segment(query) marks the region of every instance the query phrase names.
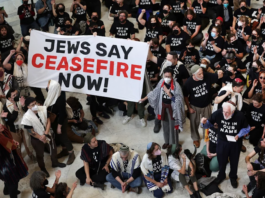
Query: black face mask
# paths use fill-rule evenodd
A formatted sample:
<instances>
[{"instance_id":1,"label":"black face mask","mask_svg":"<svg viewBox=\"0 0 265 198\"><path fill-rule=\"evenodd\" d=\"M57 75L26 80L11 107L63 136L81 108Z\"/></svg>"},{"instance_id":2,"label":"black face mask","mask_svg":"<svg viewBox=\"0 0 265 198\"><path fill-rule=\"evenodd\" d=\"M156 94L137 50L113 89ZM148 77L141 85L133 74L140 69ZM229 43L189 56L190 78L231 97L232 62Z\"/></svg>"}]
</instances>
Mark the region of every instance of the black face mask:
<instances>
[{"instance_id":1,"label":"black face mask","mask_svg":"<svg viewBox=\"0 0 265 198\"><path fill-rule=\"evenodd\" d=\"M98 19L98 18L99 17L95 16L91 18L95 21L99 20Z\"/></svg>"},{"instance_id":2,"label":"black face mask","mask_svg":"<svg viewBox=\"0 0 265 198\"><path fill-rule=\"evenodd\" d=\"M151 23L151 25L154 29L156 27L156 23Z\"/></svg>"},{"instance_id":3,"label":"black face mask","mask_svg":"<svg viewBox=\"0 0 265 198\"><path fill-rule=\"evenodd\" d=\"M253 67L252 68L253 72L256 72L258 69L259 68Z\"/></svg>"},{"instance_id":4,"label":"black face mask","mask_svg":"<svg viewBox=\"0 0 265 198\"><path fill-rule=\"evenodd\" d=\"M255 40L258 38L254 35L252 35L252 39Z\"/></svg>"},{"instance_id":5,"label":"black face mask","mask_svg":"<svg viewBox=\"0 0 265 198\"><path fill-rule=\"evenodd\" d=\"M65 25L66 26L64 27L68 29L72 27L72 25Z\"/></svg>"},{"instance_id":6,"label":"black face mask","mask_svg":"<svg viewBox=\"0 0 265 198\"><path fill-rule=\"evenodd\" d=\"M47 179L45 179L43 183L43 186L49 185L47 184L49 183Z\"/></svg>"},{"instance_id":7,"label":"black face mask","mask_svg":"<svg viewBox=\"0 0 265 198\"><path fill-rule=\"evenodd\" d=\"M247 7L243 6L242 5L241 10L245 11L247 9L245 8Z\"/></svg>"},{"instance_id":8,"label":"black face mask","mask_svg":"<svg viewBox=\"0 0 265 198\"><path fill-rule=\"evenodd\" d=\"M150 46L151 49L155 48L153 47L155 46Z\"/></svg>"},{"instance_id":9,"label":"black face mask","mask_svg":"<svg viewBox=\"0 0 265 198\"><path fill-rule=\"evenodd\" d=\"M195 51L194 50L194 47L187 47L187 49L191 52Z\"/></svg>"},{"instance_id":10,"label":"black face mask","mask_svg":"<svg viewBox=\"0 0 265 198\"><path fill-rule=\"evenodd\" d=\"M177 35L179 32L178 30L173 30L173 34Z\"/></svg>"},{"instance_id":11,"label":"black face mask","mask_svg":"<svg viewBox=\"0 0 265 198\"><path fill-rule=\"evenodd\" d=\"M167 10L163 10L163 13L166 14L169 12Z\"/></svg>"},{"instance_id":12,"label":"black face mask","mask_svg":"<svg viewBox=\"0 0 265 198\"><path fill-rule=\"evenodd\" d=\"M19 96L16 96L14 99L15 102L18 102L19 100Z\"/></svg>"},{"instance_id":13,"label":"black face mask","mask_svg":"<svg viewBox=\"0 0 265 198\"><path fill-rule=\"evenodd\" d=\"M66 10L63 8L58 8L58 12L64 12Z\"/></svg>"},{"instance_id":14,"label":"black face mask","mask_svg":"<svg viewBox=\"0 0 265 198\"><path fill-rule=\"evenodd\" d=\"M234 75L231 71L227 71L227 73L229 76L233 76Z\"/></svg>"}]
</instances>

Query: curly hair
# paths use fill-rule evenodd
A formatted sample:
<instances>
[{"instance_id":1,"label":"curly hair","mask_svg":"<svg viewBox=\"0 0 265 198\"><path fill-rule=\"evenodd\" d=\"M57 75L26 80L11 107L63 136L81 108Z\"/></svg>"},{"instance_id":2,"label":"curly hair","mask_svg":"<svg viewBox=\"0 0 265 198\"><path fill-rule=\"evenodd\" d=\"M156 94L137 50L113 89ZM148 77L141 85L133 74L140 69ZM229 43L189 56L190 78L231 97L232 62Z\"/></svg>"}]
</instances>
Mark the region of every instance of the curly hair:
<instances>
[{"instance_id":1,"label":"curly hair","mask_svg":"<svg viewBox=\"0 0 265 198\"><path fill-rule=\"evenodd\" d=\"M261 190L265 190L265 172L261 171L258 171L257 174L258 179L257 182L257 188Z\"/></svg>"},{"instance_id":2,"label":"curly hair","mask_svg":"<svg viewBox=\"0 0 265 198\"><path fill-rule=\"evenodd\" d=\"M67 193L67 184L62 182L60 183L56 186L55 193L55 198L65 198Z\"/></svg>"},{"instance_id":3,"label":"curly hair","mask_svg":"<svg viewBox=\"0 0 265 198\"><path fill-rule=\"evenodd\" d=\"M150 159L151 160L155 158L155 155L154 157L153 152L155 148L155 146L159 146L160 148L160 145L154 142L152 142L152 144L150 148L150 150L149 148L146 152L148 155L148 159Z\"/></svg>"},{"instance_id":4,"label":"curly hair","mask_svg":"<svg viewBox=\"0 0 265 198\"><path fill-rule=\"evenodd\" d=\"M30 186L33 191L35 191L42 188L43 187L43 183L46 177L46 174L44 172L40 171L35 171L32 175L30 179Z\"/></svg>"},{"instance_id":5,"label":"curly hair","mask_svg":"<svg viewBox=\"0 0 265 198\"><path fill-rule=\"evenodd\" d=\"M75 110L79 108L79 99L71 96L71 97L68 98L66 102L67 102L70 107Z\"/></svg>"}]
</instances>

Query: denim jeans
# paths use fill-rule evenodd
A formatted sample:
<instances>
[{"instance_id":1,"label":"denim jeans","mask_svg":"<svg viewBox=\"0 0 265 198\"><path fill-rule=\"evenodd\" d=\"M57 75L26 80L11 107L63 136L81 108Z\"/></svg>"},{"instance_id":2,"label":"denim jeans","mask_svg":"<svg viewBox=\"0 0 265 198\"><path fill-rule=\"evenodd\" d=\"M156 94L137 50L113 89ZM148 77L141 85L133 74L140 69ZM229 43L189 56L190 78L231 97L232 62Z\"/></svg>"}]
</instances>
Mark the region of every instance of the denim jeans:
<instances>
[{"instance_id":1,"label":"denim jeans","mask_svg":"<svg viewBox=\"0 0 265 198\"><path fill-rule=\"evenodd\" d=\"M35 29L40 30L40 28L38 24L37 25L36 21L32 22L32 23L27 25L23 24L21 24L21 32L23 36L23 37L29 35L29 29Z\"/></svg>"},{"instance_id":2,"label":"denim jeans","mask_svg":"<svg viewBox=\"0 0 265 198\"><path fill-rule=\"evenodd\" d=\"M106 176L106 180L112 184L112 185L121 190L121 184L113 177L112 173L110 173ZM142 183L142 181L141 176L139 176L130 183L128 185L133 188L138 187L140 187ZM131 174L123 172L122 173L122 178L120 178L123 182L126 178L126 180L130 178L131 176Z\"/></svg>"}]
</instances>

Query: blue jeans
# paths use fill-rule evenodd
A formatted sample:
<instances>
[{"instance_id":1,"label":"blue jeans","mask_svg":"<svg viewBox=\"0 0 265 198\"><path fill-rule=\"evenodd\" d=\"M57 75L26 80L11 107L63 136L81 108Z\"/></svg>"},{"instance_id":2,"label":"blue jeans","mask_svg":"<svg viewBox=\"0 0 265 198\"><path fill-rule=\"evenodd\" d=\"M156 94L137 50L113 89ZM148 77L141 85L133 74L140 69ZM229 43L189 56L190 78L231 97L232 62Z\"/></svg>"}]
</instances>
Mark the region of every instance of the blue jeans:
<instances>
[{"instance_id":1,"label":"blue jeans","mask_svg":"<svg viewBox=\"0 0 265 198\"><path fill-rule=\"evenodd\" d=\"M149 18L152 14L153 16L153 10L146 10L145 15L146 13L146 20L147 22ZM138 20L138 16L141 14L142 10L143 9L138 8L137 18Z\"/></svg>"},{"instance_id":2,"label":"blue jeans","mask_svg":"<svg viewBox=\"0 0 265 198\"><path fill-rule=\"evenodd\" d=\"M161 188L157 188L159 189L153 191L153 193L154 197L158 198L162 198L164 195L164 193ZM158 182L160 182L161 178L161 173L157 173L155 174L154 175L154 180ZM168 185L169 185L171 190L168 192L166 193L172 193L173 190L171 180L168 176L167 181L168 179ZM144 181L146 185L146 180L144 177Z\"/></svg>"},{"instance_id":3,"label":"blue jeans","mask_svg":"<svg viewBox=\"0 0 265 198\"><path fill-rule=\"evenodd\" d=\"M23 24L21 24L21 32L23 36L23 37L29 35L29 29L33 29L40 30L40 28L38 24L37 25L36 21L32 22L32 23L27 25Z\"/></svg>"},{"instance_id":4,"label":"blue jeans","mask_svg":"<svg viewBox=\"0 0 265 198\"><path fill-rule=\"evenodd\" d=\"M106 176L106 180L112 184L112 185L121 190L122 190L121 185L113 176L112 173L110 173ZM130 183L128 185L132 188L140 187L142 183L142 181L141 176L139 176ZM122 176L121 180L124 181L124 179L129 179L131 176L131 174L123 172L122 171Z\"/></svg>"}]
</instances>

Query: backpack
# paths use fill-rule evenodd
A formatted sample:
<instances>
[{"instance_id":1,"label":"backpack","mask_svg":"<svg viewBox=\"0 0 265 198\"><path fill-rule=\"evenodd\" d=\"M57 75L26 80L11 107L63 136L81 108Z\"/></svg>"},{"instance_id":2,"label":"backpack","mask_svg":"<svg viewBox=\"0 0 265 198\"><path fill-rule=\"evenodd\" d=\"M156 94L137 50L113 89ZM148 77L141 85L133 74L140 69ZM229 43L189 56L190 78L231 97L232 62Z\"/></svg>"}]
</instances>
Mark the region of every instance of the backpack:
<instances>
[{"instance_id":1,"label":"backpack","mask_svg":"<svg viewBox=\"0 0 265 198\"><path fill-rule=\"evenodd\" d=\"M208 176L206 177L210 177L211 175L211 171L209 165L210 159L207 158L207 157L200 153L198 153L195 158L196 168L196 173L202 174Z\"/></svg>"}]
</instances>

